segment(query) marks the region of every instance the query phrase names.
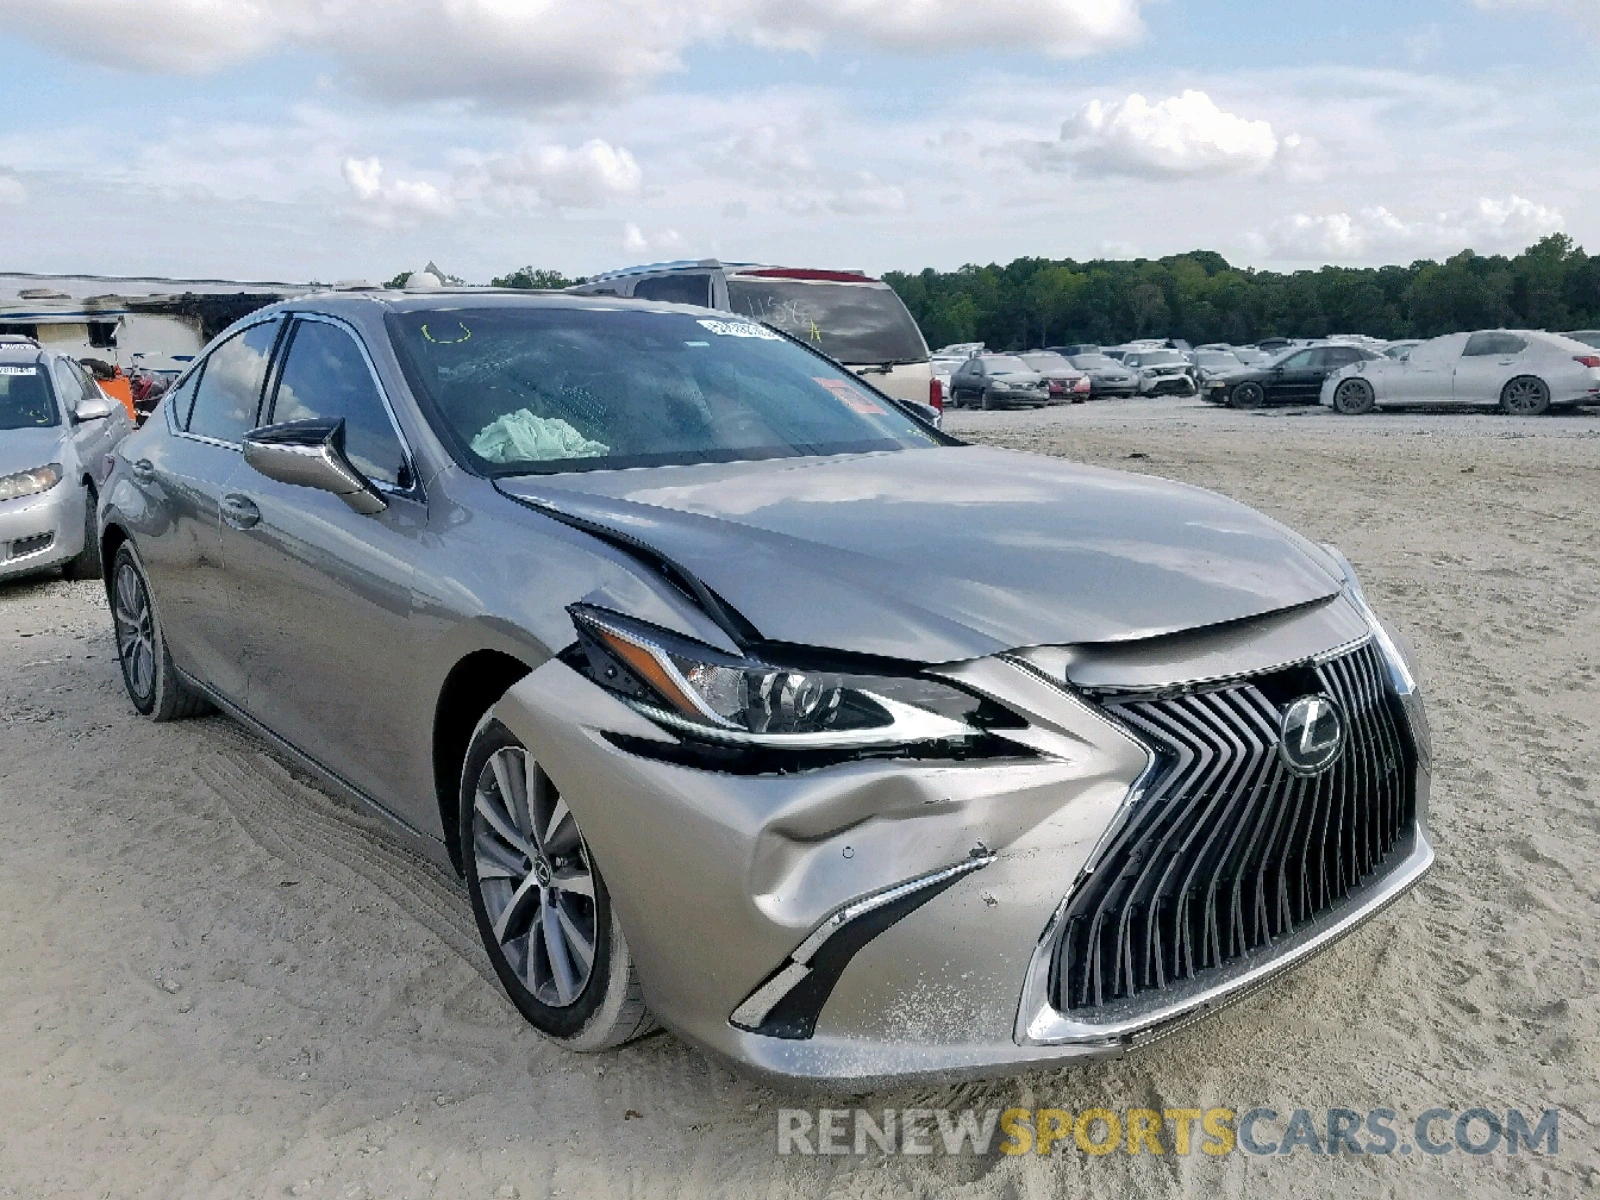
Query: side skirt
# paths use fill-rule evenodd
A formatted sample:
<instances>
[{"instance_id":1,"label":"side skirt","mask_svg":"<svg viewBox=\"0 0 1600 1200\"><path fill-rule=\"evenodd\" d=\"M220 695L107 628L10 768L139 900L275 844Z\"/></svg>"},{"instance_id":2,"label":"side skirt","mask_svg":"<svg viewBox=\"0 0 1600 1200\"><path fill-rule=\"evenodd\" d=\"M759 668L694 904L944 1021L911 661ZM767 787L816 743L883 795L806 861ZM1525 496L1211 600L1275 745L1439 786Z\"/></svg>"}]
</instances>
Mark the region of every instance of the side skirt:
<instances>
[{"instance_id":1,"label":"side skirt","mask_svg":"<svg viewBox=\"0 0 1600 1200\"><path fill-rule=\"evenodd\" d=\"M176 670L185 685L201 694L222 712L251 731L314 776L347 803L377 816L400 843L408 849L447 871L452 878L459 878L443 840L419 830L381 803L308 755L223 697L210 687L182 670Z\"/></svg>"}]
</instances>

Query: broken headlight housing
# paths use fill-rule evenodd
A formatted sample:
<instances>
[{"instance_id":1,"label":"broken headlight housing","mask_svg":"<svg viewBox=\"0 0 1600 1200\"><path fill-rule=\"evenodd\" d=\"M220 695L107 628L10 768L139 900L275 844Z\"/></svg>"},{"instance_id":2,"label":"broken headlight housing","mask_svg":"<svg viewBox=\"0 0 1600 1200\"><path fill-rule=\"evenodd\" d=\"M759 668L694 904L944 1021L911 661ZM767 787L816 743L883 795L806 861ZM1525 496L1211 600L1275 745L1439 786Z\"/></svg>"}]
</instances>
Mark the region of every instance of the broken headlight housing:
<instances>
[{"instance_id":1,"label":"broken headlight housing","mask_svg":"<svg viewBox=\"0 0 1600 1200\"><path fill-rule=\"evenodd\" d=\"M588 605L573 605L569 610L579 634L578 644L590 677L657 723L681 735L727 745L787 749L848 749L967 739L981 736L986 725L992 724L989 702L949 685L920 676L868 675L786 667L728 654L707 645Z\"/></svg>"}]
</instances>

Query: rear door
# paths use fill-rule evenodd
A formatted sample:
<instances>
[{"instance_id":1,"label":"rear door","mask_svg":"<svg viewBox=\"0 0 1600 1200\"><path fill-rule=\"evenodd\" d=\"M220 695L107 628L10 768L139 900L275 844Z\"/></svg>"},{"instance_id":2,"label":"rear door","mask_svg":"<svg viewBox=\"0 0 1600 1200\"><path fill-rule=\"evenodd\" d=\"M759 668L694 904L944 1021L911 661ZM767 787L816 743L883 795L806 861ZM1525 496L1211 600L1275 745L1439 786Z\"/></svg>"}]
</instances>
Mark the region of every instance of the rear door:
<instances>
[{"instance_id":1,"label":"rear door","mask_svg":"<svg viewBox=\"0 0 1600 1200\"><path fill-rule=\"evenodd\" d=\"M241 703L245 693L244 670L235 637L236 624L225 569L221 532L221 503L224 490L242 462L240 445L245 432L256 426L264 382L284 322L275 317L247 327L216 346L168 403L170 437L141 440L142 456L130 462L130 476L151 501L150 511L161 514L161 524L136 533L136 542L175 665L207 684L231 702Z\"/></svg>"},{"instance_id":2,"label":"rear door","mask_svg":"<svg viewBox=\"0 0 1600 1200\"><path fill-rule=\"evenodd\" d=\"M1501 331L1476 332L1469 336L1454 366L1452 385L1452 397L1457 403L1498 404L1502 387L1515 375L1526 373L1525 360L1529 347L1528 341L1518 335Z\"/></svg>"},{"instance_id":3,"label":"rear door","mask_svg":"<svg viewBox=\"0 0 1600 1200\"><path fill-rule=\"evenodd\" d=\"M231 479L224 500L222 539L238 616L237 642L247 678L245 709L268 728L377 801L408 811L418 788L432 789L430 748L411 734L421 697L412 613L414 567L428 512L409 454L365 347L352 329L325 316L297 316L263 412L264 425L318 418L344 418L346 454L382 493L389 507L375 516L360 515L331 493L270 480L245 464Z\"/></svg>"}]
</instances>

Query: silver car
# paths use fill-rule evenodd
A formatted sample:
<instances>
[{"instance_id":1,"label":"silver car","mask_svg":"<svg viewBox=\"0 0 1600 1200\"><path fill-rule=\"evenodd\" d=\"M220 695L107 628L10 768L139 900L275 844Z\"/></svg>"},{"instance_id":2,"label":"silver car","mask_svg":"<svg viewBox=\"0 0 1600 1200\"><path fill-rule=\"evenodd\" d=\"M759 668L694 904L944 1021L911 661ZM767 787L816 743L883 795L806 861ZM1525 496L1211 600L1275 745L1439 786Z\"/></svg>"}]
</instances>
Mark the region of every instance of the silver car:
<instances>
[{"instance_id":1,"label":"silver car","mask_svg":"<svg viewBox=\"0 0 1600 1200\"><path fill-rule=\"evenodd\" d=\"M400 838L464 877L484 944L506 992L538 1031L577 1051L615 1046L660 1025L768 1076L856 1088L908 1077L952 1078L1122 1051L1226 1002L1320 950L1417 881L1434 858L1425 829L1432 753L1414 668L1399 636L1373 614L1346 560L1240 505L1193 487L957 442L797 340L727 312L614 298L435 292L308 297L267 309L224 333L118 453L102 516L108 587L126 688L137 710L160 720L220 707L389 822Z\"/></svg>"},{"instance_id":2,"label":"silver car","mask_svg":"<svg viewBox=\"0 0 1600 1200\"><path fill-rule=\"evenodd\" d=\"M1415 344L1403 358L1380 358L1359 362L1329 377L1321 387L1320 402L1343 414L1358 415L1386 405L1493 405L1512 415L1539 415L1553 407L1600 403L1600 351L1564 335L1522 330L1494 330L1452 334Z\"/></svg>"},{"instance_id":3,"label":"silver car","mask_svg":"<svg viewBox=\"0 0 1600 1200\"><path fill-rule=\"evenodd\" d=\"M11 336L0 342L0 580L63 566L71 578L94 578L100 574L95 518L98 495L107 473L107 455L133 428L122 405L106 396L76 361L44 350L33 340Z\"/></svg>"}]
</instances>

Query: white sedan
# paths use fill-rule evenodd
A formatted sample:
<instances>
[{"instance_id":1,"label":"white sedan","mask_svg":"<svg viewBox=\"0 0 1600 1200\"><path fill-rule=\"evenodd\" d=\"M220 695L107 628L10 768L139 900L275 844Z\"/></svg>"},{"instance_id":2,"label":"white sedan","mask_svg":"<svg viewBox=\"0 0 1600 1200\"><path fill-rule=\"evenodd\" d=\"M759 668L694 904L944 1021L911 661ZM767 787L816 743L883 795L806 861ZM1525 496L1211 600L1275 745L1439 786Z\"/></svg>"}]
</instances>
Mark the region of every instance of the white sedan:
<instances>
[{"instance_id":1,"label":"white sedan","mask_svg":"<svg viewBox=\"0 0 1600 1200\"><path fill-rule=\"evenodd\" d=\"M1600 403L1600 351L1566 336L1537 331L1495 330L1452 334L1418 343L1404 359L1381 358L1357 363L1329 377L1322 386L1320 401L1341 414L1358 415L1383 405L1496 405L1505 413L1535 416L1553 407Z\"/></svg>"}]
</instances>

